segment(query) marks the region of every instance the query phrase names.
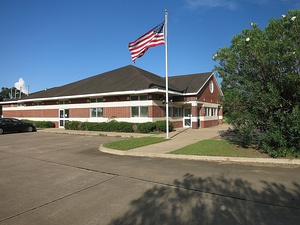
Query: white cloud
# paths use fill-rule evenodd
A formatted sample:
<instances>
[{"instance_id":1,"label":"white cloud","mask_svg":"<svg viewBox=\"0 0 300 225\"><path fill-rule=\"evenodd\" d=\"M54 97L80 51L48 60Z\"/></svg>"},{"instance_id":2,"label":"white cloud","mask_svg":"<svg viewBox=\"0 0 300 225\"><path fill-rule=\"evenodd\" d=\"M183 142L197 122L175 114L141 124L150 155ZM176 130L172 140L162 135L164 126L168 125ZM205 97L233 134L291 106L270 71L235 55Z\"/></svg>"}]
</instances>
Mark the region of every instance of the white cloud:
<instances>
[{"instance_id":1,"label":"white cloud","mask_svg":"<svg viewBox=\"0 0 300 225\"><path fill-rule=\"evenodd\" d=\"M20 78L18 82L15 83L15 88L18 90L22 89L21 90L22 92L26 94L28 94L28 89L26 85L25 84L25 80L24 82L23 78Z\"/></svg>"},{"instance_id":2,"label":"white cloud","mask_svg":"<svg viewBox=\"0 0 300 225\"><path fill-rule=\"evenodd\" d=\"M228 0L186 0L188 4L189 7L193 9L197 9L201 7L208 7L212 8L221 7L226 8L232 10L234 10L238 8L238 5L236 1Z\"/></svg>"}]
</instances>

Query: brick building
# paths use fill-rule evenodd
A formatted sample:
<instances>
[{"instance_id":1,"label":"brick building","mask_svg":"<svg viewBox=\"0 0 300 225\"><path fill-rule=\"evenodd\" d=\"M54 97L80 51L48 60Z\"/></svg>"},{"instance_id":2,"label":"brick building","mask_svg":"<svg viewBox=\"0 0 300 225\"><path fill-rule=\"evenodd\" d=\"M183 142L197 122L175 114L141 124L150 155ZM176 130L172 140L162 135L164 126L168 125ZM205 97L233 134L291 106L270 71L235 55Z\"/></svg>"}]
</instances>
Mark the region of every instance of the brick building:
<instances>
[{"instance_id":1,"label":"brick building","mask_svg":"<svg viewBox=\"0 0 300 225\"><path fill-rule=\"evenodd\" d=\"M65 85L36 92L18 99L13 99L1 102L3 117L12 117L20 119L25 119L43 121L41 120L51 121L55 123L57 127L63 128L65 123L72 120L94 122L106 122L113 118L118 121L124 121L138 123L165 120L165 111L166 107L165 102L165 78L159 76L131 65L107 72ZM194 129L215 126L222 123L222 108L220 105L219 97L222 93L215 76L212 72L204 73L169 77L169 119L175 128L182 127L190 127Z\"/></svg>"}]
</instances>

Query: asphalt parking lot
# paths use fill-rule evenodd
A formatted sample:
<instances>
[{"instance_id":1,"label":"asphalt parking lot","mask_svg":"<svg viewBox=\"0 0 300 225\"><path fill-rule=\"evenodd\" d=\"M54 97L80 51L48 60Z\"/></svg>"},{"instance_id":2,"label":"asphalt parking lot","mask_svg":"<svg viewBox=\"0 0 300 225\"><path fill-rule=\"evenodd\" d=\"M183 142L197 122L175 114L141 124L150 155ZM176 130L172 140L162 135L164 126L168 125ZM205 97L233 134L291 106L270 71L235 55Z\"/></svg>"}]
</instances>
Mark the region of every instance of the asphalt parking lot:
<instances>
[{"instance_id":1,"label":"asphalt parking lot","mask_svg":"<svg viewBox=\"0 0 300 225\"><path fill-rule=\"evenodd\" d=\"M214 163L195 161L111 155L97 151L100 144L118 139L118 137L111 137L41 133L23 133L5 134L0 136L0 224L112 224L262 224L298 224L300 217L300 186L299 175L300 169L296 167L283 168L259 166L251 166L222 163Z\"/></svg>"}]
</instances>

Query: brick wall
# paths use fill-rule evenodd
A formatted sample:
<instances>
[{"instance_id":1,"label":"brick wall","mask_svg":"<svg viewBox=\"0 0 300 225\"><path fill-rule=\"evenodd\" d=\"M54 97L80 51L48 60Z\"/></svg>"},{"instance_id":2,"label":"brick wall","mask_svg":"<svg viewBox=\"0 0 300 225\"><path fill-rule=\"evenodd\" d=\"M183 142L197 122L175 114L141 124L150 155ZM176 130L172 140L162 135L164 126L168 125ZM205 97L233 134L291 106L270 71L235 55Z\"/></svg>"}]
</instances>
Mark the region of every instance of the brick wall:
<instances>
[{"instance_id":1,"label":"brick wall","mask_svg":"<svg viewBox=\"0 0 300 225\"><path fill-rule=\"evenodd\" d=\"M201 128L211 127L214 126L218 126L219 125L219 121L217 120L211 120L209 121L201 121Z\"/></svg>"},{"instance_id":2,"label":"brick wall","mask_svg":"<svg viewBox=\"0 0 300 225\"><path fill-rule=\"evenodd\" d=\"M130 118L130 107L106 107L108 108L103 108L103 117L108 118L114 117L121 118Z\"/></svg>"},{"instance_id":3,"label":"brick wall","mask_svg":"<svg viewBox=\"0 0 300 225\"><path fill-rule=\"evenodd\" d=\"M88 118L90 117L90 113L88 108L82 108L74 109L75 108L69 110L69 117L72 118Z\"/></svg>"},{"instance_id":4,"label":"brick wall","mask_svg":"<svg viewBox=\"0 0 300 225\"><path fill-rule=\"evenodd\" d=\"M165 115L164 110L165 112L165 107L161 106L149 106L148 109L148 113L149 117L155 118L160 117L164 117Z\"/></svg>"},{"instance_id":5,"label":"brick wall","mask_svg":"<svg viewBox=\"0 0 300 225\"><path fill-rule=\"evenodd\" d=\"M3 111L3 116L6 117L11 117L26 118L30 118L41 117L41 119L45 118L58 117L58 110L56 109L49 109L47 110L29 110L7 111Z\"/></svg>"},{"instance_id":6,"label":"brick wall","mask_svg":"<svg viewBox=\"0 0 300 225\"><path fill-rule=\"evenodd\" d=\"M214 79L211 79L198 94L197 97L198 100L202 102L215 103L219 104L220 102L219 98L218 97L220 94L219 89L218 91L217 85ZM213 81L214 85L214 90L212 94L209 89L209 85L210 81Z\"/></svg>"},{"instance_id":7,"label":"brick wall","mask_svg":"<svg viewBox=\"0 0 300 225\"><path fill-rule=\"evenodd\" d=\"M182 128L183 124L183 123L182 119L181 121L173 121L171 122L174 128Z\"/></svg>"}]
</instances>

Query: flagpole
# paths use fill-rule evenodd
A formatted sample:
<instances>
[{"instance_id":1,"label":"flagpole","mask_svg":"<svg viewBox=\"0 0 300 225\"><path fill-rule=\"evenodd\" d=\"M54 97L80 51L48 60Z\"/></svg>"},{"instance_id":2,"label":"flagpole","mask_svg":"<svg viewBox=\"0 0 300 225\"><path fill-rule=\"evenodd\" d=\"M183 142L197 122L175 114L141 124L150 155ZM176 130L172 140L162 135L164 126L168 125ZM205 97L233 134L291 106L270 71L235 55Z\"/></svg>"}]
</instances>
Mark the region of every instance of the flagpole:
<instances>
[{"instance_id":1,"label":"flagpole","mask_svg":"<svg viewBox=\"0 0 300 225\"><path fill-rule=\"evenodd\" d=\"M165 100L166 106L166 139L169 139L169 106L168 101L169 103L168 88L168 35L167 31L168 17L168 12L166 8L165 10L165 23L164 28L165 46L165 61L166 83L166 102Z\"/></svg>"}]
</instances>

